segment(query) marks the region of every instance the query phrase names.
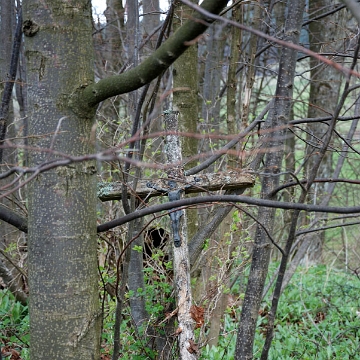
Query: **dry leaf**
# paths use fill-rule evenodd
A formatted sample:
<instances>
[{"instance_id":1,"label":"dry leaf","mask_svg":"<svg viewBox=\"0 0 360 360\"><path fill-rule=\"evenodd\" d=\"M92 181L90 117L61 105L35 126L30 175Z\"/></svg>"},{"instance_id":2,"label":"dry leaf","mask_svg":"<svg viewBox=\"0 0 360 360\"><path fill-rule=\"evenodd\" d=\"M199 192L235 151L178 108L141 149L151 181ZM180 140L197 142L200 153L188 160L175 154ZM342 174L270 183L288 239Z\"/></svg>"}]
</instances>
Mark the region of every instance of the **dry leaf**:
<instances>
[{"instance_id":1,"label":"dry leaf","mask_svg":"<svg viewBox=\"0 0 360 360\"><path fill-rule=\"evenodd\" d=\"M192 305L190 309L190 313L191 317L196 323L195 329L200 328L204 323L204 308L196 306L197 305Z\"/></svg>"},{"instance_id":2,"label":"dry leaf","mask_svg":"<svg viewBox=\"0 0 360 360\"><path fill-rule=\"evenodd\" d=\"M2 347L1 354L6 357L11 355L10 360L21 360L20 353L13 349L9 346Z\"/></svg>"},{"instance_id":3,"label":"dry leaf","mask_svg":"<svg viewBox=\"0 0 360 360\"><path fill-rule=\"evenodd\" d=\"M190 345L187 349L189 352L189 353L193 354L197 354L199 352L199 348L197 344L191 339L188 340Z\"/></svg>"}]
</instances>

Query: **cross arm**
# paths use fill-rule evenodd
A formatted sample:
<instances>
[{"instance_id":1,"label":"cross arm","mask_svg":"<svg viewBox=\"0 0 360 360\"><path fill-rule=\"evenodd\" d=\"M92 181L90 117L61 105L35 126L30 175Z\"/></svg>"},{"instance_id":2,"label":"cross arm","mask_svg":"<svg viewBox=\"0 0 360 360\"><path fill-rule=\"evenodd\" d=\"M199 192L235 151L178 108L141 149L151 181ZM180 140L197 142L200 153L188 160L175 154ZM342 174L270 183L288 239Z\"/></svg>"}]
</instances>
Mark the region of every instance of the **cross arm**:
<instances>
[{"instance_id":1,"label":"cross arm","mask_svg":"<svg viewBox=\"0 0 360 360\"><path fill-rule=\"evenodd\" d=\"M227 190L251 187L255 184L255 178L253 174L244 170L230 170L222 172L192 175L186 177L182 188L185 193L196 193L223 190ZM143 198L147 198L164 195L164 191L155 189L164 189L168 188L169 178L158 178L160 179L142 180L138 181L137 188L135 189L129 184L128 193ZM105 182L98 185L98 196L101 201L117 200L121 199L122 189L121 191L122 183L120 182L115 182L107 183ZM149 181L154 185L150 188L148 187ZM181 182L177 179L178 184Z\"/></svg>"}]
</instances>

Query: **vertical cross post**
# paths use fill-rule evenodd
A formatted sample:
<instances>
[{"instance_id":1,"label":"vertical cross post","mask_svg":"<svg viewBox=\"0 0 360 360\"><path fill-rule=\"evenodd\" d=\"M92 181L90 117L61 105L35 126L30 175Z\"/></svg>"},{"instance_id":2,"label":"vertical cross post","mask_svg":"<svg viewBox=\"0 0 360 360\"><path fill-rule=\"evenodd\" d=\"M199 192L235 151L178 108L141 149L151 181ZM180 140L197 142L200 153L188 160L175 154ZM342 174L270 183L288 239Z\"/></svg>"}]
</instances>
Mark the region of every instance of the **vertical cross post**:
<instances>
[{"instance_id":1,"label":"vertical cross post","mask_svg":"<svg viewBox=\"0 0 360 360\"><path fill-rule=\"evenodd\" d=\"M174 259L173 263L174 269L174 283L176 295L178 311L177 315L178 319L178 336L180 352L180 358L183 360L192 360L197 358L196 351L193 350L194 339L193 322L190 312L192 301L190 278L190 269L187 238L187 227L185 211L173 209L170 213L172 230L174 238ZM172 111L166 111L164 114L166 137L166 156L169 167L167 171L169 189L168 191L169 201L180 199L184 190L183 186L185 178L182 162L182 156L180 139L178 135L178 112Z\"/></svg>"}]
</instances>

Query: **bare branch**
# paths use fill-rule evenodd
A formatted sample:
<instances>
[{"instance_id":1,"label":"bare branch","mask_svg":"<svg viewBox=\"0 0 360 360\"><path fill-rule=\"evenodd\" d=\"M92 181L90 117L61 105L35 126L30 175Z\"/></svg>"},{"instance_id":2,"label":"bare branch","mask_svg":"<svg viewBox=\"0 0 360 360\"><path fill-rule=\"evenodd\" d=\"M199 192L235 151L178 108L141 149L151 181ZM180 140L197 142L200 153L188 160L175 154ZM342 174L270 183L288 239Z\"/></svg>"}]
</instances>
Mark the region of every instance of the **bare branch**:
<instances>
[{"instance_id":1,"label":"bare branch","mask_svg":"<svg viewBox=\"0 0 360 360\"><path fill-rule=\"evenodd\" d=\"M17 301L21 302L22 305L26 306L27 304L27 295L20 289L18 287L15 281L14 282L14 277L4 263L0 259L0 276L3 280L8 288L12 293L15 297ZM21 270L17 266L18 271Z\"/></svg>"},{"instance_id":2,"label":"bare branch","mask_svg":"<svg viewBox=\"0 0 360 360\"><path fill-rule=\"evenodd\" d=\"M22 217L4 206L0 204L0 220L4 221L14 226L21 231L27 233L28 229L27 224L27 219Z\"/></svg>"},{"instance_id":3,"label":"bare branch","mask_svg":"<svg viewBox=\"0 0 360 360\"><path fill-rule=\"evenodd\" d=\"M332 225L324 226L316 228L304 230L296 232L295 236L299 236L305 234L311 233L313 232L324 231L324 230L336 228L341 227L341 228L346 226L359 225L360 223L360 221L356 221L358 222L343 223L335 225Z\"/></svg>"},{"instance_id":4,"label":"bare branch","mask_svg":"<svg viewBox=\"0 0 360 360\"><path fill-rule=\"evenodd\" d=\"M98 232L103 232L124 224L135 219L162 211L180 207L187 207L199 204L212 203L243 203L251 205L290 210L297 210L309 212L338 213L336 214L351 214L360 213L360 206L346 207L337 207L313 205L300 203L293 203L254 198L245 196L231 195L215 195L211 196L207 196L183 199L158 205L151 206L134 212L130 214L100 225L96 228Z\"/></svg>"},{"instance_id":5,"label":"bare branch","mask_svg":"<svg viewBox=\"0 0 360 360\"><path fill-rule=\"evenodd\" d=\"M269 103L257 118L242 132L234 139L227 144L221 149L220 149L218 153L212 156L198 165L186 171L184 175L192 175L197 173L207 168L217 160L230 149L233 147L242 139L252 130L258 125L262 122L262 118L263 118L270 107L272 102Z\"/></svg>"},{"instance_id":6,"label":"bare branch","mask_svg":"<svg viewBox=\"0 0 360 360\"><path fill-rule=\"evenodd\" d=\"M321 55L302 46L282 40L266 34L258 30L251 28L247 26L211 13L187 0L180 0L184 3L192 8L197 10L200 13L214 20L218 20L230 25L235 26L241 29L254 34L267 40L278 44L284 47L293 49L304 53L330 66L331 66L345 74L349 75L350 74L355 76L359 78L360 74L352 69L346 68L335 62Z\"/></svg>"}]
</instances>

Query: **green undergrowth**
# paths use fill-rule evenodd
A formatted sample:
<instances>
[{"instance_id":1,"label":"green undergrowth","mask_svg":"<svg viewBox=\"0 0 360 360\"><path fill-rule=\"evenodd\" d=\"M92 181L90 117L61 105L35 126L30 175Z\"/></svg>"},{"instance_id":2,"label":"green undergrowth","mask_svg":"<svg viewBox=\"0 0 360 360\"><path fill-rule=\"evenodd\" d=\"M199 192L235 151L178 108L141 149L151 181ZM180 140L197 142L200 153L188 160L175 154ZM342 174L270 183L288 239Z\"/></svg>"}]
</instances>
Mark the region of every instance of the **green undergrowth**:
<instances>
[{"instance_id":1,"label":"green undergrowth","mask_svg":"<svg viewBox=\"0 0 360 360\"><path fill-rule=\"evenodd\" d=\"M0 293L0 345L3 352L3 359L18 359L20 355L24 360L29 358L29 318L27 306L23 306L20 302L15 301L14 296L7 290L2 290ZM4 358L4 353L9 355Z\"/></svg>"},{"instance_id":2,"label":"green undergrowth","mask_svg":"<svg viewBox=\"0 0 360 360\"><path fill-rule=\"evenodd\" d=\"M302 359L360 359L360 319L359 315L360 307L360 281L357 276L323 266L318 266L298 270L280 300L276 321L276 327L269 359ZM27 308L16 302L11 294L4 289L0 294L0 338L1 346L19 353L21 359L28 359L29 331L29 321ZM210 348L206 346L202 347L200 360L234 359L237 328L240 314L240 308L228 308L224 318L218 346ZM147 345L141 341L141 336L132 330L131 317L129 312L122 323L121 339L123 350L122 355L124 359L156 359L156 354L149 349L145 349ZM172 300L170 287L164 288L165 281L159 277L158 284L151 282L145 292L148 298L147 304L148 310L154 310L157 320L162 318L165 310L155 298L164 297L164 304ZM267 298L263 303L260 310L254 348L255 352L254 359L259 359L266 334L267 318L270 302ZM104 319L103 336L103 357L105 351L108 355L102 358L107 359L111 352L112 340L114 303L110 301L112 307L107 309L107 315ZM155 274L147 273L145 278L153 278Z\"/></svg>"},{"instance_id":3,"label":"green undergrowth","mask_svg":"<svg viewBox=\"0 0 360 360\"><path fill-rule=\"evenodd\" d=\"M275 334L268 359L297 359L301 360L314 359L360 359L359 353L360 347L360 319L359 315L360 305L360 280L356 276L322 266L318 266L305 269L299 269L281 297L277 313ZM217 347L205 347L202 353L201 359L217 360L222 359L234 359L236 335L240 311L237 308L235 317L231 311L226 314L223 325L223 330ZM259 316L254 348L254 358L259 360L266 333L267 315L271 301L267 301L262 304Z\"/></svg>"}]
</instances>

